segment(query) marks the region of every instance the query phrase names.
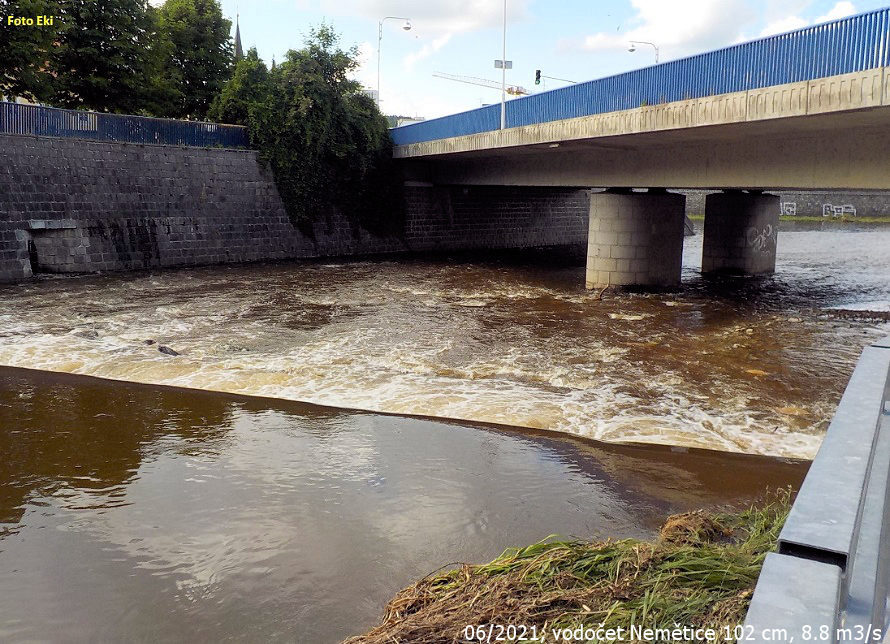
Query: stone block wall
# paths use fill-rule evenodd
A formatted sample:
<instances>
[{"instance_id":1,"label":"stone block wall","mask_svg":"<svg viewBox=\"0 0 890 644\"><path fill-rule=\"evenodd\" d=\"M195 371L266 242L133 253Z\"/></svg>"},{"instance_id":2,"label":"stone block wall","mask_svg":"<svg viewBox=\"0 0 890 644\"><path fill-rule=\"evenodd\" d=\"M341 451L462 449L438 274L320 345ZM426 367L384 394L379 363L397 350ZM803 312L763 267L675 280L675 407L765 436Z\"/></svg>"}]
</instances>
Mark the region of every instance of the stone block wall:
<instances>
[{"instance_id":1,"label":"stone block wall","mask_svg":"<svg viewBox=\"0 0 890 644\"><path fill-rule=\"evenodd\" d=\"M848 218L863 217L881 217L890 216L890 194L886 191L771 191L779 196L779 207L781 214L804 216L823 216L827 219L842 215ZM707 195L718 190L681 191L687 195L686 213L691 216L701 216L705 214L705 199Z\"/></svg>"},{"instance_id":2,"label":"stone block wall","mask_svg":"<svg viewBox=\"0 0 890 644\"><path fill-rule=\"evenodd\" d=\"M585 247L587 238L589 192L585 190L561 188L497 186L409 186L405 188L407 215L405 240L410 250L445 250L512 249L550 246Z\"/></svg>"},{"instance_id":3,"label":"stone block wall","mask_svg":"<svg viewBox=\"0 0 890 644\"><path fill-rule=\"evenodd\" d=\"M269 170L260 165L254 151L94 142L82 140L0 135L0 281L13 281L29 277L33 271L68 273L216 264L221 263L419 251L516 248L585 244L587 225L587 191L561 188L405 186L406 218L403 234L387 237L372 235L335 213L314 225L312 235L304 235L289 221Z\"/></svg>"},{"instance_id":4,"label":"stone block wall","mask_svg":"<svg viewBox=\"0 0 890 644\"><path fill-rule=\"evenodd\" d=\"M680 194L651 190L647 192L598 192L590 195L589 220L589 238L587 254L586 288L601 288L613 286L672 287L679 285L681 276L685 217L684 212L685 197Z\"/></svg>"},{"instance_id":5,"label":"stone block wall","mask_svg":"<svg viewBox=\"0 0 890 644\"><path fill-rule=\"evenodd\" d=\"M253 152L231 150L107 143L80 140L1 135L0 146L0 280L27 277L30 271L67 272L128 269L282 258L313 250L311 242L295 235L268 172L259 165Z\"/></svg>"}]
</instances>

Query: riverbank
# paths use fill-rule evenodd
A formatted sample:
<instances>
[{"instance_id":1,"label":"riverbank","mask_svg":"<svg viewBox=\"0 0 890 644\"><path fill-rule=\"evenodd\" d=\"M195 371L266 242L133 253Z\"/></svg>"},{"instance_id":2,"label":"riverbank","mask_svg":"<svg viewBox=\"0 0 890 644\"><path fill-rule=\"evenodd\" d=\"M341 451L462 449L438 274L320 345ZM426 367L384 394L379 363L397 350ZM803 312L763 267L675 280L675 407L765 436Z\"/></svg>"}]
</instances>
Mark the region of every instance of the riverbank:
<instances>
[{"instance_id":1,"label":"riverbank","mask_svg":"<svg viewBox=\"0 0 890 644\"><path fill-rule=\"evenodd\" d=\"M782 222L796 222L805 223L820 222L846 224L890 224L890 216L849 216L843 215L836 217L826 217L817 215L811 216L787 216L783 215L778 219ZM694 221L703 222L705 218L705 214L691 214L687 217Z\"/></svg>"},{"instance_id":2,"label":"riverbank","mask_svg":"<svg viewBox=\"0 0 890 644\"><path fill-rule=\"evenodd\" d=\"M426 578L399 592L388 604L381 624L364 635L347 639L345 644L385 644L391 642L430 644L448 641L484 641L492 625L511 626L518 629L512 641L575 642L593 640L636 641L632 628L665 628L714 629L715 637L684 636L683 641L735 641L735 629L743 620L766 554L774 548L790 507L790 494L787 490L738 512L695 511L667 518L656 541L625 540L597 542L546 540L525 548L511 548L487 565L468 565ZM585 634L589 629L614 632L615 636Z\"/></svg>"}]
</instances>

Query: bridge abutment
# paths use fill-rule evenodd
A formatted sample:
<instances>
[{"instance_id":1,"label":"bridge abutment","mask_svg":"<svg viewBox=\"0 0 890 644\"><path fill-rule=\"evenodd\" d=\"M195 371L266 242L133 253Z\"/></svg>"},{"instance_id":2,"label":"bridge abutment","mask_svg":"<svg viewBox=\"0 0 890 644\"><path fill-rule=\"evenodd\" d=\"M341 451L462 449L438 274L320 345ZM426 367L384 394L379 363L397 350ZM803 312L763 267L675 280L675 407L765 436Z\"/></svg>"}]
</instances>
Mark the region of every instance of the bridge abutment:
<instances>
[{"instance_id":1,"label":"bridge abutment","mask_svg":"<svg viewBox=\"0 0 890 644\"><path fill-rule=\"evenodd\" d=\"M779 196L755 191L742 192L738 190L710 194L706 196L702 264L702 272L723 272L745 274L772 274L775 270L778 226L780 210Z\"/></svg>"},{"instance_id":2,"label":"bridge abutment","mask_svg":"<svg viewBox=\"0 0 890 644\"><path fill-rule=\"evenodd\" d=\"M621 287L674 287L680 284L685 220L685 196L651 188L648 192L612 190L591 194L586 277L586 288Z\"/></svg>"}]
</instances>

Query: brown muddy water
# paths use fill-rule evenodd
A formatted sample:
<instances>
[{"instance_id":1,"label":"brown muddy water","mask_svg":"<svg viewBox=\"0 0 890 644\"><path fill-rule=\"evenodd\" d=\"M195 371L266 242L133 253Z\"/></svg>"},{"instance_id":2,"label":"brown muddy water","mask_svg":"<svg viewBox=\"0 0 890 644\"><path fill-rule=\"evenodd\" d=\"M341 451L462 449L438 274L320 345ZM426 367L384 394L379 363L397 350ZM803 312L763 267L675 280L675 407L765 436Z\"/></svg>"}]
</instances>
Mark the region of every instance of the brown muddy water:
<instances>
[{"instance_id":1,"label":"brown muddy water","mask_svg":"<svg viewBox=\"0 0 890 644\"><path fill-rule=\"evenodd\" d=\"M0 642L243 641L334 642L373 626L393 592L450 561L488 561L508 546L531 544L553 532L586 537L651 537L665 514L708 504L745 501L761 493L766 486L798 485L807 465L770 458L653 446L609 446L566 436L329 409L305 404L133 384L27 370L0 369L0 622Z\"/></svg>"},{"instance_id":2,"label":"brown muddy water","mask_svg":"<svg viewBox=\"0 0 890 644\"><path fill-rule=\"evenodd\" d=\"M124 380L298 400L339 407L477 421L558 431L611 442L646 442L811 459L861 348L888 326L831 319L822 310L829 307L890 308L890 227L872 230L783 231L776 278L711 282L698 277L701 236L687 240L684 290L666 295L608 295L601 301L583 287L582 266L413 260L244 266L45 280L0 288L0 365L51 370ZM178 357L158 352L159 344L174 349Z\"/></svg>"},{"instance_id":3,"label":"brown muddy water","mask_svg":"<svg viewBox=\"0 0 890 644\"><path fill-rule=\"evenodd\" d=\"M453 560L488 561L508 546L528 544L552 533L590 537L650 536L668 512L751 499L769 486L798 485L806 466L789 458L812 458L862 347L890 330L887 324L838 318L829 309L890 310L890 228L782 231L777 275L770 279L703 280L698 273L701 236L687 239L683 288L677 293L607 295L601 300L583 289L583 267L550 261L447 259L276 264L47 279L0 288L0 366L0 404L0 641L334 641L372 625L392 592ZM432 417L427 420L345 410L335 407Z\"/></svg>"}]
</instances>

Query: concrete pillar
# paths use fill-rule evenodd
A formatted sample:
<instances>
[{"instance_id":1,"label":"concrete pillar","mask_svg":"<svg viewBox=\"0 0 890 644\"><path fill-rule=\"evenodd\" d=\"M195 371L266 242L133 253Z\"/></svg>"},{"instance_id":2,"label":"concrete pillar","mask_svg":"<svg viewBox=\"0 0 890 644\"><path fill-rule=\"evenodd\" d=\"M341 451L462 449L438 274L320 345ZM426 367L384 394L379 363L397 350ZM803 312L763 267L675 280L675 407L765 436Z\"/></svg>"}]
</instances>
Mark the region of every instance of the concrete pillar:
<instances>
[{"instance_id":1,"label":"concrete pillar","mask_svg":"<svg viewBox=\"0 0 890 644\"><path fill-rule=\"evenodd\" d=\"M755 191L744 192L735 190L711 194L706 196L702 265L702 272L723 272L749 274L772 274L775 270L777 238L780 209L779 196Z\"/></svg>"},{"instance_id":2,"label":"concrete pillar","mask_svg":"<svg viewBox=\"0 0 890 644\"><path fill-rule=\"evenodd\" d=\"M600 288L610 286L673 287L680 284L684 234L685 196L658 189L651 189L646 193L613 190L591 194L586 277L586 288Z\"/></svg>"}]
</instances>

